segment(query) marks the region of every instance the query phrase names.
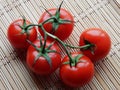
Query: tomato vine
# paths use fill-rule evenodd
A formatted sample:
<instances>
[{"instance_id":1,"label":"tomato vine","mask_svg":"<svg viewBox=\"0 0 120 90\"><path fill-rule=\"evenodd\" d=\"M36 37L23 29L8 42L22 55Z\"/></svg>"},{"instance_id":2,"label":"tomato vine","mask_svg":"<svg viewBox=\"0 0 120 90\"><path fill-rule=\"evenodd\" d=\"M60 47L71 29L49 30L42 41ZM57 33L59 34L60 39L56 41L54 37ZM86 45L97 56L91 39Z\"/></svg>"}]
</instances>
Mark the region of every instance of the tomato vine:
<instances>
[{"instance_id":1,"label":"tomato vine","mask_svg":"<svg viewBox=\"0 0 120 90\"><path fill-rule=\"evenodd\" d=\"M13 22L10 26L8 30L8 38L12 45L18 48L28 47L27 56L27 63L31 70L37 74L42 75L48 75L55 71L60 65L60 76L64 83L73 87L76 87L84 85L89 82L92 78L94 73L94 66L91 60L96 61L103 58L109 53L111 45L111 42L109 37L108 34L101 29L96 28L92 28L83 32L80 37L79 46L75 46L64 43L64 40L69 37L73 29L73 22L74 24L73 17L65 10L60 8L62 7L63 1L62 1L59 7L56 9L45 10L46 12L42 15L45 16L49 16L49 18L42 20L41 18L38 24L34 24L27 21L25 17L24 16L22 20L15 21L15 24ZM56 43L56 42L60 44L64 49L67 55L63 58L62 65L61 62L61 58L59 46ZM61 16L61 12L65 12L69 15L69 19L64 19L64 16ZM67 47L80 50L80 52L76 52L74 53L69 51ZM68 35L64 38L60 38L60 33L59 35L60 30L65 33L61 33L63 34L67 34ZM11 33L13 30L18 31L17 34ZM32 35L29 32L33 30L34 31ZM68 72L72 73L74 75L68 75ZM61 26L62 25L68 25L66 30L65 32L66 26ZM39 32L37 34L37 30L34 28L37 27ZM18 25L16 26L20 28L18 29L19 28L16 29L14 25ZM19 44L19 40L24 40L22 41ZM37 36L38 36L38 40L35 40ZM46 29L49 27L50 31ZM31 39L33 35L34 37L35 38ZM52 40L50 39L49 41L49 37L53 39ZM103 45L99 44L103 42ZM62 28L63 29L60 29L60 25ZM57 34L55 32L59 31ZM28 44L29 42L30 46ZM17 37L14 36L19 36ZM75 75L76 77L73 76Z\"/></svg>"}]
</instances>

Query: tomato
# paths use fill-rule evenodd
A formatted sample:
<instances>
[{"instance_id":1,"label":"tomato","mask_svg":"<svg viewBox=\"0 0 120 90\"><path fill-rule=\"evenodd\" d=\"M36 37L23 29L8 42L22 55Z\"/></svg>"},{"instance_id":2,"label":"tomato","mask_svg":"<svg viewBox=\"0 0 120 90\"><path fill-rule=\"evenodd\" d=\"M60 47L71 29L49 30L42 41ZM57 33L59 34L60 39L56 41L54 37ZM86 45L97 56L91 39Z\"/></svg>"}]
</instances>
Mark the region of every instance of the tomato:
<instances>
[{"instance_id":1,"label":"tomato","mask_svg":"<svg viewBox=\"0 0 120 90\"><path fill-rule=\"evenodd\" d=\"M82 35L81 33L80 38L79 45L82 46L86 45L87 43L88 42L94 45L95 46L88 49L84 50L82 50L85 55L87 56L94 62L101 60L106 57L110 50L111 46L111 41L109 35L103 30L99 28L90 28L82 32Z\"/></svg>"},{"instance_id":2,"label":"tomato","mask_svg":"<svg viewBox=\"0 0 120 90\"><path fill-rule=\"evenodd\" d=\"M30 21L26 20L25 21L24 23L23 19L19 19L14 21L9 25L9 27L7 33L8 39L13 47L19 49L23 49L24 47L24 49L28 48L29 44L26 40L27 39L31 41L32 41L36 40L37 36L37 32L35 27L32 27L30 30L26 31L19 27L24 27L23 23L24 24L28 25L31 24Z\"/></svg>"},{"instance_id":3,"label":"tomato","mask_svg":"<svg viewBox=\"0 0 120 90\"><path fill-rule=\"evenodd\" d=\"M47 49L45 49L45 51L44 52L40 51L38 51L32 46L33 45L29 46L27 53L27 59L26 57L27 62L26 60L28 66L33 73L34 71L34 73L42 76L44 75L48 75L54 72L59 66L61 62L61 60L60 49L56 43L55 42L49 50L53 50L57 52L50 52L48 53ZM40 43L40 41L38 40L34 41L33 43L36 47L41 48ZM50 60L48 63L47 59L43 56L46 55L51 59L51 66L50 64ZM46 44L46 48L50 45L51 43L51 41L47 40ZM40 55L40 54L42 55L38 57L37 60L35 60L38 55ZM43 40L42 42L44 42Z\"/></svg>"},{"instance_id":4,"label":"tomato","mask_svg":"<svg viewBox=\"0 0 120 90\"><path fill-rule=\"evenodd\" d=\"M60 77L64 84L71 87L81 87L86 84L90 82L92 80L94 73L94 66L90 59L84 55L80 58L79 59L78 63L74 66L70 66L70 64L63 64L64 63L69 61L69 60L68 56L66 56L63 58L61 67L60 68ZM71 53L72 57L76 57L78 55L82 53L80 52L73 52L75 53Z\"/></svg>"},{"instance_id":5,"label":"tomato","mask_svg":"<svg viewBox=\"0 0 120 90\"><path fill-rule=\"evenodd\" d=\"M40 18L38 23L41 23L48 19L52 17L53 16L54 16L56 16L57 20L55 20L52 22L45 23L44 25L43 25L46 31L52 34L53 34L59 38L59 39L64 40L65 40L69 37L73 30L74 25L73 22L74 24L73 20L74 22L73 17L71 14L71 13L66 10L62 8L60 10L60 17L58 17L54 14L56 14L56 10L58 9L54 8L51 8L53 9L48 9L48 12L45 12L42 14ZM41 29L39 27L39 31L42 35L43 37L44 35ZM68 20L68 22L66 21L63 20ZM51 39L52 40L50 37L47 39ZM49 14L47 13L49 12L50 14ZM51 13L52 15L51 17L51 15L50 15ZM70 21L72 22L69 22Z\"/></svg>"}]
</instances>

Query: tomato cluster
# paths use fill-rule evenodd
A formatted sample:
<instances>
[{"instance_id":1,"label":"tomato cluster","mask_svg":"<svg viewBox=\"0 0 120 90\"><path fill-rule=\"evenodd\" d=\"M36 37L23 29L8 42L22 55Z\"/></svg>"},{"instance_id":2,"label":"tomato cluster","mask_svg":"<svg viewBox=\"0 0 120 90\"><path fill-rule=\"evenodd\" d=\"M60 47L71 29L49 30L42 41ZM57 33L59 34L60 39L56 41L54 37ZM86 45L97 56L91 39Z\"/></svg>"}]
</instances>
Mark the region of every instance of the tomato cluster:
<instances>
[{"instance_id":1,"label":"tomato cluster","mask_svg":"<svg viewBox=\"0 0 120 90\"><path fill-rule=\"evenodd\" d=\"M41 15L40 20L39 18L38 24L31 24L30 21L26 20L25 18L16 20L9 25L7 36L8 34L8 39L13 47L19 49L27 49L27 51L26 62L31 71L39 75L48 75L54 72L59 66L59 74L62 81L62 82L68 86L73 87L80 87L86 84L90 81L91 81L94 75L94 62L101 60L106 57L110 50L111 46L111 41L109 35L103 30L99 28L90 28L83 31L80 35L79 46L75 46L69 45L64 43L64 40L68 39L68 38L71 34L74 28L74 21L73 17L70 12L62 8L61 9L62 2L59 8L49 9ZM62 59L60 49L58 45L58 43L62 45L67 55ZM78 52L69 52L67 48L67 47L80 49L80 51ZM37 26L40 33L37 33L36 28Z\"/></svg>"}]
</instances>

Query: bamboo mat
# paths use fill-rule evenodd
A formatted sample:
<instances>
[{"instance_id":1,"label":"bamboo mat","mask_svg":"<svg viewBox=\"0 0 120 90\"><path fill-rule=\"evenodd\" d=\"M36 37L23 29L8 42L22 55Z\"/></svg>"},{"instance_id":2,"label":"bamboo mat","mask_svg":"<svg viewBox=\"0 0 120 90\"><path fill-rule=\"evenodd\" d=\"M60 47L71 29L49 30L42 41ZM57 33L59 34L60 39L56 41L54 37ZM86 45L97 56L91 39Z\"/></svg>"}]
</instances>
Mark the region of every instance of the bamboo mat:
<instances>
[{"instance_id":1,"label":"bamboo mat","mask_svg":"<svg viewBox=\"0 0 120 90\"><path fill-rule=\"evenodd\" d=\"M53 74L46 78L38 76L31 72L28 68L25 61L25 53L23 57L21 54L23 55L23 51L19 51L19 52L12 48L12 47L7 39L7 34L6 36L8 26L12 21L17 19L24 15L26 18L34 23L37 23L40 16L44 10L41 6L47 9L48 8L56 7L60 4L61 0L1 0L0 3L0 90L66 90L64 89L68 90L71 88L66 88L62 83L59 78L58 70L54 73ZM112 46L111 50L109 54L104 60L99 62L95 64L95 74L93 80L88 84L83 87L75 89L70 89L73 90L120 90L120 16L119 14L120 10L118 4L114 3L113 5L113 0L64 0L62 7L70 11L73 15L76 21L74 30L72 34L67 41L64 42L74 45L78 45L79 36L81 32L85 29L92 27L98 27L103 29L107 31L110 36L112 41Z\"/></svg>"}]
</instances>

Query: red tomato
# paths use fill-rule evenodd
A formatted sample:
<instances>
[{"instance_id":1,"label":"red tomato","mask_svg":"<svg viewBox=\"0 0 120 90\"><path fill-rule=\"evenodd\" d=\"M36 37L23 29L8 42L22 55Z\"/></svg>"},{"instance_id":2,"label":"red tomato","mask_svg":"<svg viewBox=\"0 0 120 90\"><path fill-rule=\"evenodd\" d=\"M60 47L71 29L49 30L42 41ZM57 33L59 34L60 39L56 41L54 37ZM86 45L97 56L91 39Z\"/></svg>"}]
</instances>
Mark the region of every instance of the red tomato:
<instances>
[{"instance_id":1,"label":"red tomato","mask_svg":"<svg viewBox=\"0 0 120 90\"><path fill-rule=\"evenodd\" d=\"M94 66L90 59L87 57L83 55L81 58L80 57L78 63L74 66L70 66L70 64L62 64L60 68L60 77L64 84L68 85L66 86L75 87L80 87L88 83L93 78L94 72ZM80 54L81 54L81 52L78 52L70 54L73 56L71 57L75 57ZM69 61L69 60L68 56L65 56L62 62L63 63Z\"/></svg>"},{"instance_id":2,"label":"red tomato","mask_svg":"<svg viewBox=\"0 0 120 90\"><path fill-rule=\"evenodd\" d=\"M89 29L88 29L82 32L81 36L80 34L80 38L79 45L81 46L86 45L85 40L86 40L93 44L95 47L93 47L93 49L94 53L92 54L90 49L84 50L82 50L84 54L90 58L93 62L95 62L104 58L105 57L106 57L110 50L111 46L111 41L109 35L103 30L99 28L91 28Z\"/></svg>"},{"instance_id":3,"label":"red tomato","mask_svg":"<svg viewBox=\"0 0 120 90\"><path fill-rule=\"evenodd\" d=\"M30 70L39 75L48 75L55 71L59 66L61 62L60 48L59 48L57 44L54 43L52 47L51 46L50 50L54 50L58 52L59 53L53 52L47 53L47 51L46 51L43 53L41 54L48 54L48 55L51 60L51 68L50 65L46 59L46 58L42 56L44 55L40 56L35 62L35 58L39 55L38 54L42 53L38 51L32 46L33 45L29 46L27 53L27 64L30 69ZM33 44L39 48L42 47L40 45L40 41L38 40L34 41ZM46 44L46 48L51 44L51 43L52 42L47 40Z\"/></svg>"},{"instance_id":4,"label":"red tomato","mask_svg":"<svg viewBox=\"0 0 120 90\"><path fill-rule=\"evenodd\" d=\"M27 39L31 41L31 42L35 40L36 40L37 36L37 33L35 27L33 27L27 32L21 33L24 31L19 27L22 26L23 26L23 19L20 19L16 20L10 24L10 25L7 32L8 39L13 47L16 48L20 48L18 49L26 48L24 49L28 48L29 45L27 41L26 42L27 37L29 38ZM26 25L32 24L30 22L30 21L26 20ZM27 34L28 32L28 35Z\"/></svg>"},{"instance_id":5,"label":"red tomato","mask_svg":"<svg viewBox=\"0 0 120 90\"><path fill-rule=\"evenodd\" d=\"M57 24L58 26L58 28L54 31L56 32L52 32L53 28L53 23L50 23L51 22L44 24L44 26L45 30L50 33L53 34L59 38L59 39L64 40L65 40L69 37L73 30L74 25L73 22L60 24L56 21L54 21L54 24ZM62 20L68 20L73 21L73 16L70 14L72 13L70 13L66 10L62 8L60 10L60 16L58 20L59 22L62 18ZM43 22L51 17L47 12L44 12L40 18L38 23L42 23ZM51 9L50 9L47 11L53 15L55 15L57 9L55 8ZM44 36L42 31L39 27L39 30L42 35L43 36Z\"/></svg>"}]
</instances>

